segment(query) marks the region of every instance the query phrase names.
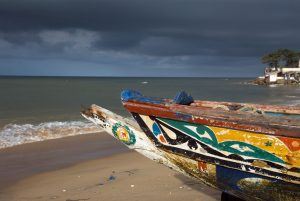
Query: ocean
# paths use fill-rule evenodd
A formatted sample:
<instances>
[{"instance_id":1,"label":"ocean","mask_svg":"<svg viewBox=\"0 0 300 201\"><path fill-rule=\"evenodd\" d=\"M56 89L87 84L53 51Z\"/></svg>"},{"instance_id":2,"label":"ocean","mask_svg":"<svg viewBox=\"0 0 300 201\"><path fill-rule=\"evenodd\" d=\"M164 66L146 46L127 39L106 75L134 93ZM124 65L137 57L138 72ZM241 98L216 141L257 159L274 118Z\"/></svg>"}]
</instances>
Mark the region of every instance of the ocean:
<instances>
[{"instance_id":1,"label":"ocean","mask_svg":"<svg viewBox=\"0 0 300 201\"><path fill-rule=\"evenodd\" d=\"M92 78L82 77L0 77L0 148L3 148L31 142L64 137L67 136L84 134L97 132L101 130L91 123L84 120L80 114L81 105L88 106L92 104L96 104L111 110L119 114L126 116L130 116L121 105L120 98L120 92L124 89L135 89L147 96L173 98L177 92L184 90L192 95L196 99L217 101L247 102L251 103L274 104L291 105L300 104L300 88L291 86L260 86L248 84L249 78L137 78L122 78L96 77Z\"/></svg>"}]
</instances>

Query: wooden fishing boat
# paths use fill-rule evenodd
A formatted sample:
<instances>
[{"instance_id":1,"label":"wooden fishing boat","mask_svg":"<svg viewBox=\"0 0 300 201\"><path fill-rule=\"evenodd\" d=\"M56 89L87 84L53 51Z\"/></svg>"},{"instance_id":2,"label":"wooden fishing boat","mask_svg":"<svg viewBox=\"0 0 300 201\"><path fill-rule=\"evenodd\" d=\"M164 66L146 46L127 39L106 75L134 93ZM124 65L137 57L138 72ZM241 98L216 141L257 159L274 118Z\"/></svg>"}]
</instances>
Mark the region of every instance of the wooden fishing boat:
<instances>
[{"instance_id":1,"label":"wooden fishing boat","mask_svg":"<svg viewBox=\"0 0 300 201\"><path fill-rule=\"evenodd\" d=\"M132 149L142 154L151 159L159 162L176 169L176 166L172 165L165 157L163 152L156 148L155 144L148 138L140 128L136 122L128 118L125 118L97 105L91 105L90 107L81 111L82 116L89 120L98 125L103 129L109 134L126 145L130 149Z\"/></svg>"},{"instance_id":2,"label":"wooden fishing boat","mask_svg":"<svg viewBox=\"0 0 300 201\"><path fill-rule=\"evenodd\" d=\"M178 93L174 99L148 98L138 92L130 90L124 90L121 95L122 102L125 108L132 114L138 125L95 105L83 112L84 116L104 128L115 137L123 142L129 147L138 151L151 159L156 160L208 185L223 190L222 200L227 200L234 196L246 200L300 200L300 106L274 106L251 104L244 104L224 102L196 101L190 96L184 92Z\"/></svg>"}]
</instances>

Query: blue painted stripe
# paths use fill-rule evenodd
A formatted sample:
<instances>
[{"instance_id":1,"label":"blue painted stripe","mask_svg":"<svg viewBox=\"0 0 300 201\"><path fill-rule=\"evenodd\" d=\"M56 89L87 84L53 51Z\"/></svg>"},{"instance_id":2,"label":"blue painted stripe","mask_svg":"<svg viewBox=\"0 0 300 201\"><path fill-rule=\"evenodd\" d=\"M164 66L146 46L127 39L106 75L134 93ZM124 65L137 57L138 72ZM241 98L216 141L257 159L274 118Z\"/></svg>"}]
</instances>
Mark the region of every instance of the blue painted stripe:
<instances>
[{"instance_id":1,"label":"blue painted stripe","mask_svg":"<svg viewBox=\"0 0 300 201\"><path fill-rule=\"evenodd\" d=\"M286 117L291 118L300 119L300 115L296 114L290 114L282 113L270 112L266 112L263 114L276 117Z\"/></svg>"},{"instance_id":2,"label":"blue painted stripe","mask_svg":"<svg viewBox=\"0 0 300 201\"><path fill-rule=\"evenodd\" d=\"M278 180L269 178L267 177L256 174L251 173L230 168L225 167L217 165L216 166L216 173L217 183L228 187L231 189L237 190L237 191L241 190L238 185L238 182L243 179L250 178L260 178L268 180L272 182L278 182Z\"/></svg>"},{"instance_id":3,"label":"blue painted stripe","mask_svg":"<svg viewBox=\"0 0 300 201\"><path fill-rule=\"evenodd\" d=\"M127 90L123 90L121 93L121 99L123 102L132 101L132 100L135 101L147 103L157 104L161 104L165 102L164 101L163 99L147 97L143 96L140 92L128 89Z\"/></svg>"}]
</instances>

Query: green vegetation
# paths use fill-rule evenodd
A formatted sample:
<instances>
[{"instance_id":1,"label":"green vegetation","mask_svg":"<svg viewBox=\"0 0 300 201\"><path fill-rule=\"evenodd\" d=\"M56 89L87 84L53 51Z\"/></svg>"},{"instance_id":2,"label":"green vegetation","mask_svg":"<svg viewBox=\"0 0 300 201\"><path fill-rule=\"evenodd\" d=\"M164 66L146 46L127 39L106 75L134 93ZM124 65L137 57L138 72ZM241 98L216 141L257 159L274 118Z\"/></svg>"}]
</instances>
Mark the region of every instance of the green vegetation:
<instances>
[{"instance_id":1,"label":"green vegetation","mask_svg":"<svg viewBox=\"0 0 300 201\"><path fill-rule=\"evenodd\" d=\"M267 64L271 67L275 67L276 69L279 67L298 67L298 63L300 58L300 52L295 51L287 49L279 49L271 53L264 55L261 59L262 63Z\"/></svg>"}]
</instances>

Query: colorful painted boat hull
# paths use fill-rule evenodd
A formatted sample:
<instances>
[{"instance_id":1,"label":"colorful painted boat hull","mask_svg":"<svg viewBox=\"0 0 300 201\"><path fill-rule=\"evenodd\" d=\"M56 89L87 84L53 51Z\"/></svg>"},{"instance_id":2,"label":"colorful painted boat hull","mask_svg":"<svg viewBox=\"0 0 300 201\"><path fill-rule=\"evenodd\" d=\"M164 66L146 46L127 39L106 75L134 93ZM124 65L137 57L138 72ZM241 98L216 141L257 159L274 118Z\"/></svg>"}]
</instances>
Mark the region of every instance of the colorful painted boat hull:
<instances>
[{"instance_id":1,"label":"colorful painted boat hull","mask_svg":"<svg viewBox=\"0 0 300 201\"><path fill-rule=\"evenodd\" d=\"M126 91L122 93L123 104L132 114L145 134L159 150L165 152L169 160L187 174L209 185L246 200L295 200L300 199L300 146L298 120L281 119L259 115L239 112L228 115L223 111L200 108L207 111L199 111L199 107L191 111L191 106L174 105L171 100L147 98L136 92ZM246 122L242 117L247 117Z\"/></svg>"},{"instance_id":2,"label":"colorful painted boat hull","mask_svg":"<svg viewBox=\"0 0 300 201\"><path fill-rule=\"evenodd\" d=\"M96 105L93 105L88 108L81 111L82 116L88 120L94 123L100 127L109 134L116 139L120 141L130 149L134 150L140 153L150 159L157 162L165 165L169 167L178 171L182 171L179 168L168 160L165 155L165 152L156 148L156 147L148 137L144 133L137 124L137 123L127 118L118 115L106 109Z\"/></svg>"}]
</instances>

